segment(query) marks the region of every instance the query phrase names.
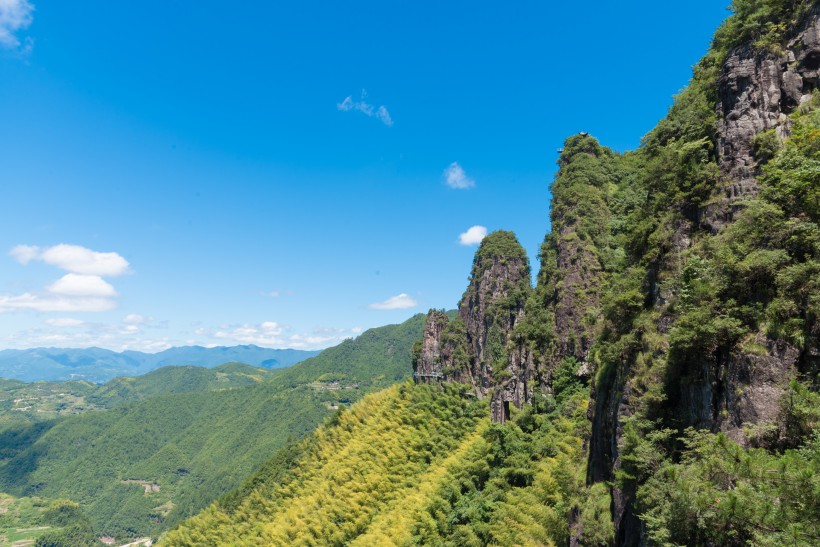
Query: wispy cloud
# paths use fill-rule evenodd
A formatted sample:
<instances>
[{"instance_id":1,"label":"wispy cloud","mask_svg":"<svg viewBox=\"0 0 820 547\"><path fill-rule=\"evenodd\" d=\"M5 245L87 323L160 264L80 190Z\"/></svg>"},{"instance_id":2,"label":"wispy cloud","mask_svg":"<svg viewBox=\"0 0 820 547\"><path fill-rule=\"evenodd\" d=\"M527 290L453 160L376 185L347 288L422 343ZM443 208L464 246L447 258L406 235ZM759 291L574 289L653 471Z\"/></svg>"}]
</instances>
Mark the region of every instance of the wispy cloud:
<instances>
[{"instance_id":1,"label":"wispy cloud","mask_svg":"<svg viewBox=\"0 0 820 547\"><path fill-rule=\"evenodd\" d=\"M25 29L32 23L34 7L28 0L0 0L0 47L7 49L16 49L20 47L21 43L17 35L18 32Z\"/></svg>"},{"instance_id":2,"label":"wispy cloud","mask_svg":"<svg viewBox=\"0 0 820 547\"><path fill-rule=\"evenodd\" d=\"M458 189L468 189L475 186L475 181L471 178L467 176L464 170L457 162L452 162L444 171L444 176L446 184L451 188Z\"/></svg>"},{"instance_id":3,"label":"wispy cloud","mask_svg":"<svg viewBox=\"0 0 820 547\"><path fill-rule=\"evenodd\" d=\"M216 327L200 325L187 333L169 334L170 322L157 320L144 315L134 313L112 322L101 322L85 321L68 316L45 319L41 326L10 333L0 332L0 347L26 348L47 346L60 347L102 347L118 351L133 350L155 352L182 345L229 346L240 344L253 344L264 347L302 349L308 350L323 349L357 336L364 331L361 327L346 328L318 327L306 332L294 332L292 328L273 321L257 323L227 324Z\"/></svg>"},{"instance_id":4,"label":"wispy cloud","mask_svg":"<svg viewBox=\"0 0 820 547\"><path fill-rule=\"evenodd\" d=\"M16 296L8 296L0 295L0 313L21 310L31 310L45 312L100 312L109 311L115 308L117 304L115 300L109 298L89 297L68 297L52 295L36 295L28 293Z\"/></svg>"},{"instance_id":5,"label":"wispy cloud","mask_svg":"<svg viewBox=\"0 0 820 547\"><path fill-rule=\"evenodd\" d=\"M389 126L393 126L393 121L387 109L383 106L379 106L376 112L376 117L378 117L385 125Z\"/></svg>"},{"instance_id":6,"label":"wispy cloud","mask_svg":"<svg viewBox=\"0 0 820 547\"><path fill-rule=\"evenodd\" d=\"M46 320L47 324L53 327L64 328L75 328L83 326L86 324L85 321L74 318L64 317L59 318L54 318Z\"/></svg>"},{"instance_id":7,"label":"wispy cloud","mask_svg":"<svg viewBox=\"0 0 820 547\"><path fill-rule=\"evenodd\" d=\"M352 96L346 97L341 103L337 103L337 109L344 112L353 111L358 111L369 117L374 117L378 119L388 127L392 127L394 123L387 109L384 105L376 106L367 102L366 99L367 95L366 90L362 90L361 99L357 101L353 100Z\"/></svg>"},{"instance_id":8,"label":"wispy cloud","mask_svg":"<svg viewBox=\"0 0 820 547\"><path fill-rule=\"evenodd\" d=\"M27 265L31 261L36 259L40 254L40 248L36 246L22 245L17 245L9 251L9 255L23 265Z\"/></svg>"},{"instance_id":9,"label":"wispy cloud","mask_svg":"<svg viewBox=\"0 0 820 547\"><path fill-rule=\"evenodd\" d=\"M487 234L487 228L483 226L478 225L470 227L466 232L459 235L459 241L461 245L471 246L480 244Z\"/></svg>"},{"instance_id":10,"label":"wispy cloud","mask_svg":"<svg viewBox=\"0 0 820 547\"><path fill-rule=\"evenodd\" d=\"M267 321L256 324L224 325L218 328L199 327L193 332L197 336L216 341L216 345L253 344L261 347L303 349L322 349L339 343L346 339L356 336L362 332L361 328L346 329L318 327L309 333L293 333L291 328L274 321Z\"/></svg>"},{"instance_id":11,"label":"wispy cloud","mask_svg":"<svg viewBox=\"0 0 820 547\"><path fill-rule=\"evenodd\" d=\"M135 325L133 326L141 325L147 322L147 320L143 315L137 314L132 313L127 315L122 319L122 323L129 325Z\"/></svg>"},{"instance_id":12,"label":"wispy cloud","mask_svg":"<svg viewBox=\"0 0 820 547\"><path fill-rule=\"evenodd\" d=\"M415 307L418 305L416 301L408 295L402 292L401 294L391 297L382 302L374 303L369 305L369 308L376 310L387 310L406 309Z\"/></svg>"},{"instance_id":13,"label":"wispy cloud","mask_svg":"<svg viewBox=\"0 0 820 547\"><path fill-rule=\"evenodd\" d=\"M45 319L44 326L31 328L8 334L0 334L0 344L7 347L28 348L49 346L54 347L103 347L117 351L132 350L155 352L164 350L182 343L167 337L148 334L132 325L123 326L117 323L108 323L88 322L68 317Z\"/></svg>"}]
</instances>

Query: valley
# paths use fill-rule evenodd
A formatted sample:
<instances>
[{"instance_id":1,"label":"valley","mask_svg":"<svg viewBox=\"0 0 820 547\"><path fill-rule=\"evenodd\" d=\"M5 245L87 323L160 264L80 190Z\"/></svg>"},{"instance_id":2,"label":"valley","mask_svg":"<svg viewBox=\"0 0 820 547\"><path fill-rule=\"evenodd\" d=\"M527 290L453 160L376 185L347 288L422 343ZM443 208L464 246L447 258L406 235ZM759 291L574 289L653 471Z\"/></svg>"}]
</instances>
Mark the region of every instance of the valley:
<instances>
[{"instance_id":1,"label":"valley","mask_svg":"<svg viewBox=\"0 0 820 547\"><path fill-rule=\"evenodd\" d=\"M77 502L97 535L123 539L157 535L234 488L278 450L307 435L337 408L354 402L366 394L400 381L411 373L410 359L412 342L420 335L424 319L420 314L405 323L373 329L290 368L275 372L235 363L208 369L197 367L166 367L137 378L117 378L102 386L80 385L96 410L56 419L12 423L0 431L0 491L19 496L38 496L51 500L63 498ZM15 390L25 389L18 383L11 383ZM39 404L50 404L47 396ZM37 383L27 387L36 391Z\"/></svg>"},{"instance_id":2,"label":"valley","mask_svg":"<svg viewBox=\"0 0 820 547\"><path fill-rule=\"evenodd\" d=\"M631 101L656 82L688 28L677 28L694 5L509 6L407 5L400 14L369 6L318 15L297 5L267 7L261 31L243 42L256 17L205 6L201 16L219 14L219 49L193 58L208 76L163 108L161 119L184 118L151 143L161 166L178 157L198 157L197 171L156 181L170 203L144 202L138 225L153 236L124 255L61 243L15 243L7 257L29 273L26 280L7 280L0 311L30 327L7 327L4 340L103 340L111 347L168 347L167 339L185 344L152 354L128 350L39 348L0 351L0 426L0 545L13 547L196 546L328 546L813 547L820 544L820 0L735 0L664 116L630 150L618 151L621 127L585 128L620 110L624 127L643 128ZM410 97L399 108L377 102L364 90L317 108L313 101L335 77L349 86L387 74L396 96ZM151 68L174 56L157 89L191 61L161 32L149 49L139 39L127 42ZM30 25L34 7L26 0L11 0L20 12L12 29L0 1L0 48L33 48L14 34ZM543 182L543 131L567 127L550 185ZM157 90L138 87L140 63L130 64L137 77L111 80L134 101ZM124 313L146 294L169 317ZM202 107L211 88L232 99L228 113ZM639 16L660 15L645 35L630 27ZM436 44L412 44L395 18ZM468 172L449 156L457 151L484 167ZM439 302L458 291L456 309L438 309ZM315 348L323 351L271 350L254 344ZM41 283L49 267L63 270L62 277ZM117 191L149 187L148 176ZM95 242L103 231L97 225L83 232ZM182 15L163 5L163 21ZM538 84L544 97L522 100ZM193 126L187 144L174 133ZM289 40L253 56L282 35ZM227 339L244 345L203 347Z\"/></svg>"}]
</instances>

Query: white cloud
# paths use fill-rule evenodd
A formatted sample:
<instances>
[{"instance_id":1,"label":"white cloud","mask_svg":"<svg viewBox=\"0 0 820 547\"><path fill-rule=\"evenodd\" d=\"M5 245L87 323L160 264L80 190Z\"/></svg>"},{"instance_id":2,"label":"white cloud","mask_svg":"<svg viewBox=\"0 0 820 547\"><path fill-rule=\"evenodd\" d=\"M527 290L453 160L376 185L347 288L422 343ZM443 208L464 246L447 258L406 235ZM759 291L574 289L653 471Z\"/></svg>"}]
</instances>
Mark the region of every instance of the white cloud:
<instances>
[{"instance_id":1,"label":"white cloud","mask_svg":"<svg viewBox=\"0 0 820 547\"><path fill-rule=\"evenodd\" d=\"M123 257L114 252L99 252L76 245L61 244L47 248L27 245L18 245L10 250L9 255L25 266L35 259L69 272L37 293L28 292L20 295L0 295L0 313L21 310L29 310L45 312L98 312L109 311L117 307L115 288L100 276L120 276L128 272L129 264Z\"/></svg>"},{"instance_id":2,"label":"white cloud","mask_svg":"<svg viewBox=\"0 0 820 547\"><path fill-rule=\"evenodd\" d=\"M468 189L475 186L475 181L467 176L464 170L457 162L453 162L444 171L444 175L446 183L450 188L459 189Z\"/></svg>"},{"instance_id":3,"label":"white cloud","mask_svg":"<svg viewBox=\"0 0 820 547\"><path fill-rule=\"evenodd\" d=\"M145 323L147 319L143 316L138 314L128 314L122 319L122 323L129 325L140 325Z\"/></svg>"},{"instance_id":4,"label":"white cloud","mask_svg":"<svg viewBox=\"0 0 820 547\"><path fill-rule=\"evenodd\" d=\"M47 346L64 347L103 347L117 351L132 350L155 352L181 345L201 345L206 347L229 346L240 344L254 344L262 347L304 349L308 350L323 349L359 335L363 330L359 327L349 329L318 327L307 333L295 333L288 327L273 321L250 324L223 325L217 328L199 327L192 333L196 336L145 336L145 327L152 328L157 323L153 318L145 317L145 323L141 325L130 324L119 321L108 323L84 321L70 317L59 317L45 320L45 325L12 333L0 333L0 345L7 347L26 348ZM0 311L3 304L0 298Z\"/></svg>"},{"instance_id":5,"label":"white cloud","mask_svg":"<svg viewBox=\"0 0 820 547\"><path fill-rule=\"evenodd\" d=\"M40 253L40 248L36 246L21 245L17 245L8 253L11 256L21 264L26 265L31 261L37 258Z\"/></svg>"},{"instance_id":6,"label":"white cloud","mask_svg":"<svg viewBox=\"0 0 820 547\"><path fill-rule=\"evenodd\" d=\"M132 350L145 352L148 353L155 353L166 350L174 346L168 339L151 340L149 339L141 339L134 341L125 343L120 346L120 351Z\"/></svg>"},{"instance_id":7,"label":"white cloud","mask_svg":"<svg viewBox=\"0 0 820 547\"><path fill-rule=\"evenodd\" d=\"M129 262L115 252L98 252L76 245L60 244L43 251L39 258L49 264L73 273L106 276L119 276L128 272Z\"/></svg>"},{"instance_id":8,"label":"white cloud","mask_svg":"<svg viewBox=\"0 0 820 547\"><path fill-rule=\"evenodd\" d=\"M322 349L339 343L346 339L354 337L361 333L361 328L348 329L317 327L310 333L292 333L291 328L272 321L268 321L256 324L224 325L215 329L200 327L193 331L197 336L217 341L219 343L195 342L209 348L218 345L226 346L238 344L254 344L262 347L277 348L308 349Z\"/></svg>"},{"instance_id":9,"label":"white cloud","mask_svg":"<svg viewBox=\"0 0 820 547\"><path fill-rule=\"evenodd\" d=\"M404 293L391 297L382 302L371 304L369 307L376 310L386 310L405 309L412 308L417 306L417 302L408 295Z\"/></svg>"},{"instance_id":10,"label":"white cloud","mask_svg":"<svg viewBox=\"0 0 820 547\"><path fill-rule=\"evenodd\" d=\"M378 117L383 123L389 127L393 126L393 121L387 109L383 106L379 106L376 112L376 117Z\"/></svg>"},{"instance_id":11,"label":"white cloud","mask_svg":"<svg viewBox=\"0 0 820 547\"><path fill-rule=\"evenodd\" d=\"M129 262L116 252L98 252L78 245L61 244L43 249L35 246L19 245L13 248L9 254L24 266L33 260L38 260L72 273L90 275L114 277L122 275L128 272Z\"/></svg>"},{"instance_id":12,"label":"white cloud","mask_svg":"<svg viewBox=\"0 0 820 547\"><path fill-rule=\"evenodd\" d=\"M287 347L295 349L308 349L325 348L337 344L346 339L352 338L353 335L324 336L315 334L311 335L294 334L288 337Z\"/></svg>"},{"instance_id":13,"label":"white cloud","mask_svg":"<svg viewBox=\"0 0 820 547\"><path fill-rule=\"evenodd\" d=\"M70 273L65 275L47 288L49 292L60 295L67 296L81 296L110 298L117 296L116 289L100 277L95 275L85 275Z\"/></svg>"},{"instance_id":14,"label":"white cloud","mask_svg":"<svg viewBox=\"0 0 820 547\"><path fill-rule=\"evenodd\" d=\"M116 351L133 350L152 352L161 351L181 343L168 337L157 337L145 336L140 328L133 325L124 325L120 322L108 323L85 321L71 317L58 317L45 320L45 325L10 333L0 333L0 344L6 347L27 348L48 346L81 348L94 347L102 347Z\"/></svg>"},{"instance_id":15,"label":"white cloud","mask_svg":"<svg viewBox=\"0 0 820 547\"><path fill-rule=\"evenodd\" d=\"M394 123L386 107L382 105L377 107L371 104L366 101L367 94L365 90L362 90L360 101L354 101L351 96L346 97L341 103L337 103L337 110L345 112L354 110L362 113L369 117L376 117L388 127L392 127Z\"/></svg>"},{"instance_id":16,"label":"white cloud","mask_svg":"<svg viewBox=\"0 0 820 547\"><path fill-rule=\"evenodd\" d=\"M479 225L470 227L466 232L459 235L459 241L461 245L470 246L480 244L487 234L487 228Z\"/></svg>"},{"instance_id":17,"label":"white cloud","mask_svg":"<svg viewBox=\"0 0 820 547\"><path fill-rule=\"evenodd\" d=\"M268 321L256 325L246 324L235 326L223 326L223 328L212 333L206 329L198 329L196 334L207 335L216 339L245 344L253 344L261 346L274 347L282 347L287 344L283 335L284 328L276 322Z\"/></svg>"},{"instance_id":18,"label":"white cloud","mask_svg":"<svg viewBox=\"0 0 820 547\"><path fill-rule=\"evenodd\" d=\"M74 328L83 326L86 324L85 321L73 318L64 317L62 318L55 318L46 320L46 323L51 326L60 328L69 327Z\"/></svg>"},{"instance_id":19,"label":"white cloud","mask_svg":"<svg viewBox=\"0 0 820 547\"><path fill-rule=\"evenodd\" d=\"M0 0L0 47L11 49L17 49L20 45L20 41L16 33L27 28L32 23L34 7L28 0Z\"/></svg>"},{"instance_id":20,"label":"white cloud","mask_svg":"<svg viewBox=\"0 0 820 547\"><path fill-rule=\"evenodd\" d=\"M17 296L0 296L0 313L21 310L30 310L46 312L99 312L110 311L116 307L116 301L108 298L90 297L39 296L27 293Z\"/></svg>"}]
</instances>

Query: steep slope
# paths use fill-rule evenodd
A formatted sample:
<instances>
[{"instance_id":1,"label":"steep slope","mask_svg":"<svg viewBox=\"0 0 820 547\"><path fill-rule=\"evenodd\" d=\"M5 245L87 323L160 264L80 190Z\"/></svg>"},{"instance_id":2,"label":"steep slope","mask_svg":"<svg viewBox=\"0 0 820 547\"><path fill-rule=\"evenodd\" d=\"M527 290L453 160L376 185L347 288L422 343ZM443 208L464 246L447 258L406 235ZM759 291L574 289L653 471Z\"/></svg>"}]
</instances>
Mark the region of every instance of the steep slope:
<instances>
[{"instance_id":1,"label":"steep slope","mask_svg":"<svg viewBox=\"0 0 820 547\"><path fill-rule=\"evenodd\" d=\"M615 543L631 545L652 541L673 544L816 543L820 538L811 523L818 519L815 430L820 420L819 371L820 219L820 8L816 2L735 1L734 13L717 32L712 48L695 69L694 79L638 150L618 156L584 133L568 139L559 160L560 169L553 185L552 228L541 249L538 283L525 305L514 307L516 320L500 332L505 348L497 353L493 370L513 370L514 383L549 394L556 386L560 366L592 381L588 479L590 489L611 483ZM529 398L510 396L510 378L451 373L453 355L462 355L462 371L481 361L471 343L487 325L500 324L486 311L473 326L447 323L438 312L431 311L414 363L418 382L461 382L473 387L476 395L523 405ZM671 506L663 483L676 473L678 487L719 493L711 500L691 494L679 495ZM710 473L723 450L748 466L724 467L722 480ZM763 476L778 465L794 482L788 491ZM507 274L500 270L482 283L503 288ZM466 296L481 291L474 273L459 312L464 317ZM574 542L591 543L573 516ZM491 418L503 424L508 411L492 409ZM735 491L735 485L758 488L757 493ZM714 506L728 498L730 510Z\"/></svg>"},{"instance_id":2,"label":"steep slope","mask_svg":"<svg viewBox=\"0 0 820 547\"><path fill-rule=\"evenodd\" d=\"M254 385L202 392L185 392L193 371L185 368L167 368L135 383L112 387L107 400L125 396L144 397L163 389L165 394L102 412L95 412L21 428L12 428L0 433L0 490L18 496L36 495L51 498L66 498L79 503L98 533L124 539L158 534L181 519L190 516L217 497L238 486L241 481L280 448L310 432L341 403L355 401L373 389L383 387L399 378L409 376L412 341L421 335L422 315L398 325L369 330L357 339L325 351L322 356L274 374L270 381L258 382L245 366L230 365L195 375L203 388L218 383L221 375L239 375ZM344 383L333 383L343 377Z\"/></svg>"},{"instance_id":3,"label":"steep slope","mask_svg":"<svg viewBox=\"0 0 820 547\"><path fill-rule=\"evenodd\" d=\"M531 291L529 263L523 248L511 232L499 231L487 236L482 242L473 262L470 284L459 305L458 315L451 321L443 312L433 310L429 313L423 344L414 347L414 377L421 382L456 382L470 385L472 393L480 397L487 396L493 386L503 383L505 387L496 391L491 403L492 414L495 420L502 423L509 418L509 402L514 402L519 407L532 398L532 388L527 386L526 380L518 382L524 376L532 376L531 364L522 353L521 359L508 359L507 348L511 342L513 330L523 317L525 303Z\"/></svg>"},{"instance_id":4,"label":"steep slope","mask_svg":"<svg viewBox=\"0 0 820 547\"><path fill-rule=\"evenodd\" d=\"M364 398L349 410L337 414L296 449L271 461L239 491L166 535L163 545L413 545L548 545L564 543L570 538L565 522L571 506L582 503L584 474L581 456L587 399L578 384L561 392L557 406L556 399L539 400L539 412L518 413L505 427L490 423L485 402L466 396L468 388L459 385L439 386L403 384ZM606 498L602 510L587 498L583 503L590 533L611 536L611 526L594 518L607 510Z\"/></svg>"},{"instance_id":5,"label":"steep slope","mask_svg":"<svg viewBox=\"0 0 820 547\"><path fill-rule=\"evenodd\" d=\"M694 81L632 159L638 164L633 185L647 197L632 211L622 240L630 267L610 275L602 320L590 469L590 481L615 480L613 513L621 544L636 544L670 534L672 542L738 544L750 538L775 537L779 529L758 521L684 522L686 511L670 515L664 523L639 518L653 510L636 502L647 482L664 463L656 462L647 468L646 453L667 454L671 463L687 456L691 437L680 434L688 427L724 433L740 445L780 450L797 447L807 441L818 422L817 374L818 370L818 227L820 174L815 66L809 60L820 54L817 41L818 9L815 3L737 2L737 14L719 30L712 50L696 68ZM676 431L663 442L656 436L659 428ZM816 501L808 504L806 513L817 515ZM798 536L800 543L812 543L811 536ZM675 536L670 528L687 534ZM808 389L794 382L808 382Z\"/></svg>"},{"instance_id":6,"label":"steep slope","mask_svg":"<svg viewBox=\"0 0 820 547\"><path fill-rule=\"evenodd\" d=\"M403 379L412 372L410 365L410 349L415 341L421 334L424 324L424 316L419 314L398 325L391 325L367 330L355 339L347 340L338 345L324 351L319 355L278 373L273 382L284 387L304 385L313 382L327 383L338 382L348 385L355 383L362 389L374 390L387 387Z\"/></svg>"},{"instance_id":7,"label":"steep slope","mask_svg":"<svg viewBox=\"0 0 820 547\"><path fill-rule=\"evenodd\" d=\"M380 394L326 425L297 450L280 454L239 491L167 536L168 545L222 544L503 545L816 545L820 540L820 393L820 285L820 8L815 1L737 0L686 90L638 150L619 156L584 133L567 139L553 186L552 230L542 245L537 287L530 288L528 259L511 232L495 232L482 241L456 317L431 309L413 355L415 386ZM485 421L452 423L467 410L485 409Z\"/></svg>"}]
</instances>

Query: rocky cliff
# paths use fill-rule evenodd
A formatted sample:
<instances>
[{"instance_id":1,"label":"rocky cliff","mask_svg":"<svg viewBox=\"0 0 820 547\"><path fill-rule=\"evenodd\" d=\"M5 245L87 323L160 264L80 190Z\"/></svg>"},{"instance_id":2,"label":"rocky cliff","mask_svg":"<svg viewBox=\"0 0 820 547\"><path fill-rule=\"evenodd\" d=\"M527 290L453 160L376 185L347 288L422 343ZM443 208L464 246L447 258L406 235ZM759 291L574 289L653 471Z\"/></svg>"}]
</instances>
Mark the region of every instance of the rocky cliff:
<instances>
[{"instance_id":1,"label":"rocky cliff","mask_svg":"<svg viewBox=\"0 0 820 547\"><path fill-rule=\"evenodd\" d=\"M796 25L785 34L785 44L765 47L758 41L747 41L730 49L723 62L717 81L717 162L722 173L721 182L713 192L713 201L722 213L709 227L719 242L727 240L731 230L721 233L760 192L762 168L789 135L794 121L792 116L799 107L810 103L820 80L820 9L816 6L797 21ZM790 381L798 374L800 362L806 363L816 351L813 344L799 345L761 322L748 336L747 343L728 348L722 356L716 354L708 365L701 364L692 382L681 386L678 409L689 425L722 430L739 443L748 444L753 441L745 430L751 424L776 424L780 418L782 397ZM768 295L750 295L749 300L764 304Z\"/></svg>"},{"instance_id":2,"label":"rocky cliff","mask_svg":"<svg viewBox=\"0 0 820 547\"><path fill-rule=\"evenodd\" d=\"M690 427L724 433L741 445L774 446L783 443L788 411L786 397L791 382L816 365L801 364L814 359L813 319L805 306L775 290L780 267L804 268L807 257L785 251L775 237L750 235L776 219L757 216L762 209L773 206L766 195L759 199L764 166L790 135L796 110L813 101L820 51L818 40L818 11L816 7L802 14L794 28L785 34L783 47L762 46L759 40L747 40L706 60L719 68L716 77L702 69L665 122L678 123L698 93L701 106L711 100L714 114L702 136L701 158L686 158L689 178L678 176L676 193L667 193L675 206L656 219L655 248L642 249L631 258L647 271L640 290L646 298L642 311L634 318L625 313L624 325L610 324L602 350L619 349L596 388L589 472L589 481L612 481L620 473L630 473L622 458L629 448L626 436L642 428L632 425L641 420L680 430ZM645 543L647 534L635 511L635 481L617 481L613 491L613 515L619 545ZM801 335L789 336L774 326L773 303L789 301L794 316L802 316ZM663 140L663 131L669 128L662 123L646 141L656 147L646 165L649 176L659 178L652 163L679 145L673 140ZM801 214L783 209L775 213L786 222L800 223ZM699 142L683 131L676 136L696 147ZM693 179L701 182L702 188L685 188ZM781 261L767 262L778 254Z\"/></svg>"},{"instance_id":3,"label":"rocky cliff","mask_svg":"<svg viewBox=\"0 0 820 547\"><path fill-rule=\"evenodd\" d=\"M745 197L756 195L760 187L759 182L761 159L765 160L770 152L766 148L766 132L771 132L769 139L782 139L789 134L791 123L789 116L800 105L808 101L820 82L820 21L817 16L819 10L816 8L791 32L785 47L762 48L750 40L731 49L725 59L717 82L718 162L726 178L717 193L720 213L714 226L718 228L738 210L739 202Z\"/></svg>"},{"instance_id":4,"label":"rocky cliff","mask_svg":"<svg viewBox=\"0 0 820 547\"><path fill-rule=\"evenodd\" d=\"M593 367L588 358L598 330L601 291L607 259L611 256L607 187L615 175L611 172L615 155L588 135L578 135L567 140L559 163L562 168L552 187L553 201L551 216L553 232L546 237L541 252L541 268L535 289L531 289L528 260L513 233L500 231L489 235L482 243L476 255L469 285L460 303L458 319L446 326L441 312L432 309L428 315L427 330L416 359L416 377L423 382L432 378L469 384L480 398L491 394L491 412L494 421L503 423L509 416L509 403L518 408L532 399L533 390L550 391L550 373L562 359L572 358L579 363L579 374L591 375Z\"/></svg>"},{"instance_id":5,"label":"rocky cliff","mask_svg":"<svg viewBox=\"0 0 820 547\"><path fill-rule=\"evenodd\" d=\"M820 75L820 9L816 2L735 2L737 12L718 32L711 50L698 65L691 84L637 151L618 155L583 133L568 139L559 159L559 171L552 186L551 231L544 240L537 285L531 290L526 258L511 233L501 232L489 236L476 255L471 281L460 305L458 318L444 326L440 313L432 311L417 362L417 376L470 384L476 397L490 396L492 418L502 423L509 418L509 402L519 408L532 400L534 391L550 395L555 370L565 365L590 382L588 484L610 483L617 545L646 544L653 533L641 519L640 491L649 474L638 455L657 431L685 432L689 427L724 434L741 446L783 450L803 443L815 424L794 400L802 384L816 391L820 360L820 229L820 122L817 118ZM674 436L653 449L675 455L683 449ZM572 541L583 544L582 531Z\"/></svg>"},{"instance_id":6,"label":"rocky cliff","mask_svg":"<svg viewBox=\"0 0 820 547\"><path fill-rule=\"evenodd\" d=\"M524 315L524 306L531 291L529 263L525 252L512 232L498 231L487 236L482 242L476 254L472 268L469 285L460 302L457 316L451 323L443 313L435 310L429 311L424 338L414 357L414 374L418 381L438 380L468 384L477 397L492 395L491 404L493 420L503 423L509 416L509 403L513 402L519 408L532 397L531 375L532 360L525 350L513 350L513 331Z\"/></svg>"}]
</instances>

